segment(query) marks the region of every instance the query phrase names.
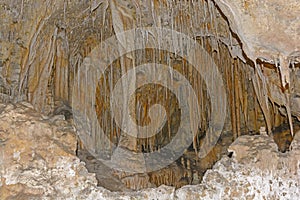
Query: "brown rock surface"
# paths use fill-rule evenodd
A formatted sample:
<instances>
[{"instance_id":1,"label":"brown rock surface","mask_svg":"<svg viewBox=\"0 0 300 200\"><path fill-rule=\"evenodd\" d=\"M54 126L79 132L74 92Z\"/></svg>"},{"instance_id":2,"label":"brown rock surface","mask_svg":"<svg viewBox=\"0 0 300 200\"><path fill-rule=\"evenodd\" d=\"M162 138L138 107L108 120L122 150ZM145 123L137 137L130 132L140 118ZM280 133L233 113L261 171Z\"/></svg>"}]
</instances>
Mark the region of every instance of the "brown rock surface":
<instances>
[{"instance_id":1,"label":"brown rock surface","mask_svg":"<svg viewBox=\"0 0 300 200\"><path fill-rule=\"evenodd\" d=\"M31 102L37 110L46 114L52 113L56 100L63 100L71 105L73 81L78 69L84 68L83 61L98 44L116 33L135 27L157 27L170 28L186 34L193 38L198 38L203 46L214 58L217 64L224 73L224 79L227 83L228 91L236 90L236 92L228 92L228 101L231 105L231 113L232 127L236 126L237 134L245 127L256 132L260 125L256 125L257 120L254 115L254 104L257 100L252 90L253 70L247 63L237 62L239 76L233 80L230 76L233 58L239 58L245 62L238 39L243 42L243 47L248 57L254 60L258 57L264 57L268 59L278 58L279 54L285 57L300 48L297 39L299 35L299 3L295 0L284 2L278 0L261 2L256 0L244 1L211 1L156 1L152 4L150 0L130 1L118 1L96 0L87 2L83 1L64 1L60 0L50 1L8 1L0 0L0 98L7 100L25 100ZM274 82L269 76L267 81L269 85L267 94L272 102L289 107L293 115L300 117L299 82L299 67L291 78L291 87L295 90L290 92L290 102L287 102L286 98L281 89L279 71L274 69L272 71ZM245 102L239 106L237 99L229 99L236 95ZM230 30L226 19L230 22L231 29L238 34L238 38ZM273 129L275 125L270 123L267 130ZM241 110L234 113L234 105ZM222 11L216 8L215 2L217 2ZM86 99L86 89L81 99ZM246 116L238 116L241 111ZM287 75L286 69L282 74ZM226 18L221 14L225 12ZM207 124L204 119L202 124ZM253 55L257 50L258 54Z\"/></svg>"},{"instance_id":2,"label":"brown rock surface","mask_svg":"<svg viewBox=\"0 0 300 200\"><path fill-rule=\"evenodd\" d=\"M265 115L268 131L271 132L270 117L268 113L268 101L274 102L285 107L290 124L291 132L293 135L292 120L291 114L300 119L299 114L300 100L298 96L297 86L293 87L292 85L298 85L297 77L298 72L294 70L296 65L300 63L300 45L299 41L300 35L300 2L296 0L280 1L282 0L238 0L234 1L226 0L216 0L216 2L224 14L227 18L231 28L238 36L242 43L242 47L247 56L255 63L257 76L256 83L262 80L262 89L260 89L254 84L259 101ZM264 64L271 63L276 70L276 78L280 77L280 84L276 83L271 76L267 75ZM264 67L261 71L260 65Z\"/></svg>"},{"instance_id":3,"label":"brown rock surface","mask_svg":"<svg viewBox=\"0 0 300 200\"><path fill-rule=\"evenodd\" d=\"M244 88L252 88L252 81L259 89L266 82L267 86L262 96L266 100L291 109L282 111L285 115L290 112L300 120L299 63L293 71L287 67L289 63L299 62L300 14L300 3L296 0L283 1L277 0L243 0L231 1L227 0L203 1L157 1L152 5L152 1L121 1L93 0L89 4L84 1L9 1L0 0L0 99L9 100L29 100L38 111L50 114L54 106L55 100L69 101L72 93L71 87L75 69L83 66L82 61L99 42L120 31L130 29L135 22L144 26L158 26L177 29L193 38L199 38L208 51L214 52L218 64L225 73L233 71L233 57L244 58L241 54L240 44L229 29L226 19L228 19L231 29L237 34L248 57L254 61L258 58L262 58L271 63L280 62L279 70L262 66L261 82L253 79L253 69L247 64L237 63L239 71L236 70L235 82L230 76L224 78L228 83L229 96L237 96L236 105L231 101L232 107L241 108L236 111L230 110L234 114L246 113L244 117L231 115L232 123L238 130L243 117L250 121L246 123L252 131L258 129L256 114L258 107L254 91ZM174 192L174 188L164 186L132 193L112 193L96 186L95 176L88 173L83 164L75 155L76 139L73 129L60 115L49 119L36 113L28 103L0 105L0 199L114 199L118 198L131 199L149 199L153 198L166 199L201 198L205 199L220 198L226 199L239 198L281 198L291 199L299 197L299 132L291 145L292 151L283 154L278 152L275 144L270 138L263 136L247 136L239 138L229 149L235 153L232 159L224 158L214 166L213 170L207 172L203 183L197 186L186 186ZM284 94L283 89L286 83L290 83L291 90ZM224 19L214 3L215 1L226 16ZM229 50L232 57L226 56L225 51ZM87 98L84 94L88 93L85 89L81 99ZM268 118L265 111L262 122ZM276 125L267 125L269 130ZM245 104L239 105L241 98ZM266 109L269 113L273 109ZM283 121L279 119L278 125Z\"/></svg>"}]
</instances>

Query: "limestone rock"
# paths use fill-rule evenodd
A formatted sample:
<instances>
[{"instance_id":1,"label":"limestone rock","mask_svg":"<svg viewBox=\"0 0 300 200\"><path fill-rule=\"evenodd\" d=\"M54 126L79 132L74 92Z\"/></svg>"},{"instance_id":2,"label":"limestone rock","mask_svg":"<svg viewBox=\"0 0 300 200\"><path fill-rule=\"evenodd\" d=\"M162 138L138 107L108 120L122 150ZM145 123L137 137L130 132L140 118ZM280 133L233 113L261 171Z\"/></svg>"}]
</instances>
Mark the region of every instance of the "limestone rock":
<instances>
[{"instance_id":1,"label":"limestone rock","mask_svg":"<svg viewBox=\"0 0 300 200\"><path fill-rule=\"evenodd\" d=\"M65 120L60 120L52 121L45 119L35 111L27 104L27 103L14 105L12 104L0 104L0 116L1 120L0 133L0 149L1 165L0 199L42 199L54 199L73 199L81 192L85 190L89 190L90 186L97 184L94 175L88 173L82 162L75 156L76 144L76 137L74 133L74 129Z\"/></svg>"},{"instance_id":2,"label":"limestone rock","mask_svg":"<svg viewBox=\"0 0 300 200\"><path fill-rule=\"evenodd\" d=\"M240 137L229 147L229 151L233 152L232 158L224 157L214 165L213 169L207 171L203 178L203 182L199 185L195 186L186 186L176 191L176 195L178 199L193 199L197 198L206 199L297 199L300 195L300 165L299 136L296 136L292 144L293 150L284 154L278 151L275 143L270 137L258 135L256 136L244 136Z\"/></svg>"},{"instance_id":3,"label":"limestone rock","mask_svg":"<svg viewBox=\"0 0 300 200\"><path fill-rule=\"evenodd\" d=\"M151 188L133 192L113 192L97 186L97 182L94 174L88 173L84 163L75 156L76 144L76 138L73 127L62 118L56 117L48 119L34 111L29 103L11 104L0 104L0 117L1 121L0 132L0 199L120 199L209 199L297 199L300 195L300 132L296 133L294 140L291 145L292 150L286 153L278 152L276 145L270 137L264 136L241 136L228 148L233 154L231 158L226 156L216 163L211 170L207 171L201 184L192 186L188 185L177 190L173 187L163 185L157 188Z\"/></svg>"},{"instance_id":4,"label":"limestone rock","mask_svg":"<svg viewBox=\"0 0 300 200\"><path fill-rule=\"evenodd\" d=\"M271 60L275 58L279 55L285 56L286 57L298 55L299 58L300 45L298 41L300 36L300 22L299 18L300 14L300 2L296 0L283 1L279 0L246 0L238 0L234 1L226 0L216 0L216 2L227 17L234 32L237 33L243 44L243 49L250 58L254 60L260 57Z\"/></svg>"}]
</instances>

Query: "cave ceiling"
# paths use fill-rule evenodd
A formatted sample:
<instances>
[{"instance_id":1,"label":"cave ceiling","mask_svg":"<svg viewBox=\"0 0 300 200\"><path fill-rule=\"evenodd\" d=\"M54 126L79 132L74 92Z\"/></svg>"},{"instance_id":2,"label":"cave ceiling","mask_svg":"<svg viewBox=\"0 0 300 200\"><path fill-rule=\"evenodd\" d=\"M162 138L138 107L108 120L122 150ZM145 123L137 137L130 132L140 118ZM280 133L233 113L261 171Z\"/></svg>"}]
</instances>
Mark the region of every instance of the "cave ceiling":
<instances>
[{"instance_id":1,"label":"cave ceiling","mask_svg":"<svg viewBox=\"0 0 300 200\"><path fill-rule=\"evenodd\" d=\"M300 45L299 41L300 35L300 2L296 0L280 1L282 0L239 0L235 1L223 0L216 0L217 4L228 19L231 29L238 35L241 40L243 45L243 49L249 58L253 60L259 59L263 61L278 65L281 73L281 79L283 88L290 83L289 65L299 62L300 58Z\"/></svg>"},{"instance_id":2,"label":"cave ceiling","mask_svg":"<svg viewBox=\"0 0 300 200\"><path fill-rule=\"evenodd\" d=\"M225 0L203 1L179 1L165 0L161 1L135 0L120 1L114 0L110 1L105 0L65 1L60 0L52 1L33 1L19 0L9 1L0 0L1 19L0 42L0 90L9 96L14 97L23 90L40 97L48 83L48 78L51 74L50 68L54 66L53 62L59 58L64 61L56 63L56 67L68 65L73 66L85 55L84 51L89 52L88 44L95 44L101 36L100 32L110 33L114 31L116 33L133 28L135 24L141 26L154 26L172 28L172 22L178 23L178 29L194 38L201 36L214 37L227 45L233 56L245 61L244 56L257 65L257 59L275 66L280 73L274 75L276 81L280 79L282 86L274 88L274 84L270 84L268 91L256 91L257 96L262 96L261 103L264 108L263 97L268 96L272 101L289 108L286 112L292 111L293 115L300 117L300 94L298 78L300 74L296 72L294 77L292 67L299 67L300 55L300 45L299 41L300 31L300 2L296 0L237 0L233 1ZM271 77L261 73L259 79L267 84L272 81ZM219 17L219 12L228 20L225 22L215 23ZM240 43L242 47L243 55L239 49L233 50ZM286 90L287 85L294 85L290 91ZM110 26L108 16L112 16L112 26ZM228 22L231 32L224 26ZM31 102L35 103L35 98L28 98ZM215 12L215 3L220 10ZM208 6L198 6L205 2ZM61 93L66 93L67 89L63 89ZM41 71L43 76L37 76ZM117 38L123 43L122 38ZM238 37L232 37L235 33ZM183 22L179 20L187 19ZM174 19L170 16L175 15ZM44 88L39 90L35 88Z\"/></svg>"},{"instance_id":3,"label":"cave ceiling","mask_svg":"<svg viewBox=\"0 0 300 200\"><path fill-rule=\"evenodd\" d=\"M283 58L300 57L300 45L299 41L300 35L300 2L296 0L280 1L282 0L238 0L234 1L226 0L215 0L216 2L228 19L232 30L239 36L243 44L243 49L250 58L254 60L257 58L263 58L269 60L278 59L281 55Z\"/></svg>"}]
</instances>

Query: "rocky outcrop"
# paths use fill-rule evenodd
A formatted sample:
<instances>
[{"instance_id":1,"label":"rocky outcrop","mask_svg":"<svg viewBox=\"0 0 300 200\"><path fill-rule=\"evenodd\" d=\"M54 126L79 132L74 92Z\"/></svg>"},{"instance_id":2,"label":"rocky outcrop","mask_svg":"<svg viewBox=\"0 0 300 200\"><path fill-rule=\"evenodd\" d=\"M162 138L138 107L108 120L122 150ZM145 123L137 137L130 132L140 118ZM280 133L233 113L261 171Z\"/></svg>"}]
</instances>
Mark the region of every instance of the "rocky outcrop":
<instances>
[{"instance_id":1,"label":"rocky outcrop","mask_svg":"<svg viewBox=\"0 0 300 200\"><path fill-rule=\"evenodd\" d=\"M75 156L76 144L76 136L73 127L66 121L62 115L57 115L50 118L41 115L34 111L30 104L26 103L14 104L0 104L0 116L1 120L0 137L0 171L0 199L129 199L256 199L297 199L300 195L300 132L296 133L295 137L291 145L291 151L284 153L279 152L276 145L270 137L260 135L239 137L230 147L228 151L232 152L232 157L226 156L216 163L212 169L207 171L201 184L192 186L188 185L176 190L172 187L164 186L133 192L112 192L97 186L97 182L94 174L88 173L84 163Z\"/></svg>"},{"instance_id":2,"label":"rocky outcrop","mask_svg":"<svg viewBox=\"0 0 300 200\"><path fill-rule=\"evenodd\" d=\"M284 154L278 151L276 145L270 137L261 135L253 136L243 136L238 138L228 149L232 154L232 158L224 157L214 165L213 169L207 171L201 184L196 186L186 186L176 191L176 194L179 199L195 199L195 197L203 199L298 199L300 192L300 153L299 149L300 139L300 132L298 132L291 146L292 150Z\"/></svg>"},{"instance_id":3,"label":"rocky outcrop","mask_svg":"<svg viewBox=\"0 0 300 200\"><path fill-rule=\"evenodd\" d=\"M65 199L75 197L84 191L89 189L90 185L97 184L93 174L89 174L85 168L83 163L75 156L76 144L76 136L71 125L65 121L62 116L56 116L52 118L43 117L34 110L30 104L24 103L15 105L11 104L6 105L0 104L1 121L0 132L1 177L0 188L0 199L39 199L42 197L45 199Z\"/></svg>"}]
</instances>

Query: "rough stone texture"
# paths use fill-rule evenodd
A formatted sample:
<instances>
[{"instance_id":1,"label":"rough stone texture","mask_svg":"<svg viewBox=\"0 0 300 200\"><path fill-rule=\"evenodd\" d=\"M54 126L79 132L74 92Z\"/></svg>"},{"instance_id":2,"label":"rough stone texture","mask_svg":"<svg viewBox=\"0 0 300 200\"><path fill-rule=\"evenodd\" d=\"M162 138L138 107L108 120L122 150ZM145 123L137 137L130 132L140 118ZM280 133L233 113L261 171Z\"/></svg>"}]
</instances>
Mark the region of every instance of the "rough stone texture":
<instances>
[{"instance_id":1,"label":"rough stone texture","mask_svg":"<svg viewBox=\"0 0 300 200\"><path fill-rule=\"evenodd\" d=\"M253 94L251 80L252 68L239 62L238 90L231 88L231 77L227 74L231 69L233 58L244 59L238 39L232 33L225 18L217 8L213 0L199 1L173 1L169 0L159 1L142 0L136 1L131 0L125 1L92 0L84 1L65 1L61 0L45 1L41 0L31 1L11 0L13 1L0 0L0 98L7 100L25 100L31 102L37 110L47 114L53 111L56 100L62 100L71 104L73 81L77 69L81 67L83 59L102 41L121 30L127 30L136 26L149 27L157 26L167 28L171 28L184 33L193 38L199 38L203 44L207 43L205 49L212 53L216 63L224 72L224 80L228 81L228 91L240 90L239 94L247 103L242 105L250 108L241 108L242 112L250 114L244 117L249 119L248 124L252 130L257 128L252 121L257 121L252 115L252 97L256 103L256 96ZM299 111L295 114L300 115L300 104L295 104L292 110ZM242 123L243 120L236 119ZM229 93L228 98L233 94ZM275 76L277 80L281 78ZM175 64L180 68L182 66Z\"/></svg>"},{"instance_id":2,"label":"rough stone texture","mask_svg":"<svg viewBox=\"0 0 300 200\"><path fill-rule=\"evenodd\" d=\"M289 68L295 69L297 63L299 67L300 57L300 46L299 42L300 34L300 2L296 0L280 1L282 0L238 0L234 1L226 0L214 0L218 5L228 20L231 28L238 36L242 43L242 47L247 56L255 63L257 75L261 78L256 79L255 83L262 81L262 90L255 86L257 95L265 116L269 133L271 131L270 124L270 117L267 112L269 99L273 103L284 106L290 122L291 133L293 134L291 115L296 116L300 121L300 101L298 87L299 83L297 80L298 72ZM269 70L263 65L270 62L276 70L276 73L273 73L273 77L269 74L261 72ZM277 84L279 76L281 83ZM262 71L258 65L262 65ZM274 82L274 76L277 79Z\"/></svg>"},{"instance_id":3,"label":"rough stone texture","mask_svg":"<svg viewBox=\"0 0 300 200\"><path fill-rule=\"evenodd\" d=\"M215 0L225 14L229 21L232 29L237 33L243 44L243 48L247 55L254 60L260 57L271 60L281 55L287 57L294 55L300 56L300 46L299 42L300 34L300 2L296 0L280 1L282 0L238 0L234 1L228 0Z\"/></svg>"},{"instance_id":4,"label":"rough stone texture","mask_svg":"<svg viewBox=\"0 0 300 200\"><path fill-rule=\"evenodd\" d=\"M1 177L0 188L0 199L38 199L42 196L46 199L63 199L75 197L84 191L89 189L89 185L97 184L93 174L88 174L83 164L75 157L76 143L76 137L73 129L63 118L63 116L58 116L48 119L40 115L27 103L14 105L10 104L6 105L0 104L1 121L0 132Z\"/></svg>"},{"instance_id":5,"label":"rough stone texture","mask_svg":"<svg viewBox=\"0 0 300 200\"><path fill-rule=\"evenodd\" d=\"M229 151L233 152L232 158L225 156L210 170L205 174L203 182L199 185L185 186L175 191L174 187L162 186L155 188L151 188L135 192L111 192L101 187L97 187L95 175L87 172L85 165L75 156L76 140L73 128L60 115L49 118L44 117L34 111L29 103L16 104L0 104L0 116L1 120L0 137L1 177L0 188L0 199L129 199L256 199L297 199L300 195L300 132L296 133L295 137L291 145L292 150L284 154L277 151L277 146L270 137L260 135L256 136L243 136L239 138L230 146Z\"/></svg>"},{"instance_id":6,"label":"rough stone texture","mask_svg":"<svg viewBox=\"0 0 300 200\"><path fill-rule=\"evenodd\" d=\"M264 62L269 62L276 65L279 69L281 78L281 83L283 88L287 87L292 81L290 66L291 64L294 69L296 63L300 63L300 46L299 42L300 34L300 2L296 0L283 1L279 0L239 0L235 1L223 0L216 0L216 2L222 11L226 16L229 22L231 28L239 37L243 44L242 48L250 59L255 63L258 58ZM296 110L295 115L298 116L298 109L300 104L300 100L293 98L291 100L294 107L292 110ZM271 88L272 97L274 98L277 89ZM276 102L280 105L286 105L286 103L281 100Z\"/></svg>"},{"instance_id":7,"label":"rough stone texture","mask_svg":"<svg viewBox=\"0 0 300 200\"><path fill-rule=\"evenodd\" d=\"M0 104L0 117L1 121L0 132L0 173L0 199L20 199L24 200L29 199L126 199L172 199L175 188L163 186L155 189L149 189L135 193L114 193L97 186L97 182L94 174L88 173L84 163L79 160L75 155L76 145L76 138L74 130L70 124L65 121L63 116L59 115L49 118L41 115L34 111L31 105L25 102L20 104Z\"/></svg>"},{"instance_id":8,"label":"rough stone texture","mask_svg":"<svg viewBox=\"0 0 300 200\"><path fill-rule=\"evenodd\" d=\"M176 194L179 199L195 199L195 197L206 199L298 199L300 195L300 153L299 149L300 139L300 131L296 135L291 147L292 151L284 154L277 151L277 147L270 137L261 135L255 136L243 136L239 138L230 146L229 151L233 152L232 158L224 157L214 165L213 169L206 172L203 182L199 185L195 186L186 186L176 191Z\"/></svg>"}]
</instances>

